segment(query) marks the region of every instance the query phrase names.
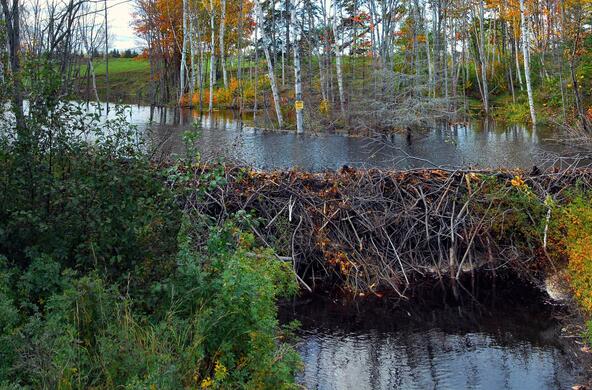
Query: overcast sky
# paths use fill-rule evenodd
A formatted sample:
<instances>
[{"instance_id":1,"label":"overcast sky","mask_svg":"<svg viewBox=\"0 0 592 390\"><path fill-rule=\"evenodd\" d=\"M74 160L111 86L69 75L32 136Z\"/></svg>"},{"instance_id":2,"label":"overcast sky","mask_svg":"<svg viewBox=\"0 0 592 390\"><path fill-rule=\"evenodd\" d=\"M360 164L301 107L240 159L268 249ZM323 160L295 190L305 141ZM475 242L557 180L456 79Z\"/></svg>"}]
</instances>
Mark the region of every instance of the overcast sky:
<instances>
[{"instance_id":1,"label":"overcast sky","mask_svg":"<svg viewBox=\"0 0 592 390\"><path fill-rule=\"evenodd\" d=\"M108 22L109 34L111 38L111 42L109 44L110 48L114 48L122 50L144 46L142 40L135 36L133 29L130 25L135 4L133 0L107 0L108 7Z\"/></svg>"}]
</instances>

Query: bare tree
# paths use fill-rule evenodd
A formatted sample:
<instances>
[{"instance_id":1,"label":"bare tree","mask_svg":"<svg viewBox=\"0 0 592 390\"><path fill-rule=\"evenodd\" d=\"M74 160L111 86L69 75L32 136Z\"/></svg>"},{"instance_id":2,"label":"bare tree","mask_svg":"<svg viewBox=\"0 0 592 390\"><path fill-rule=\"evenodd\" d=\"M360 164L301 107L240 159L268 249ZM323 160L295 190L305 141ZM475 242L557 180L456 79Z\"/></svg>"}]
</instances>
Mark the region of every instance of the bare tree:
<instances>
[{"instance_id":1,"label":"bare tree","mask_svg":"<svg viewBox=\"0 0 592 390\"><path fill-rule=\"evenodd\" d=\"M21 67L19 56L20 46L20 23L19 10L20 12L19 0L12 0L11 5L8 0L0 0L2 7L8 39L9 58L10 64L10 69L12 76L12 103L16 121L17 135L24 136L23 132L25 131L24 120L22 87L20 75Z\"/></svg>"},{"instance_id":2,"label":"bare tree","mask_svg":"<svg viewBox=\"0 0 592 390\"><path fill-rule=\"evenodd\" d=\"M304 131L303 109L302 96L301 67L300 60L300 56L299 41L297 38L296 25L297 27L296 16L296 8L294 7L291 12L291 21L293 33L295 37L293 46L294 56L295 89L296 107L296 115L297 133L303 133Z\"/></svg>"},{"instance_id":3,"label":"bare tree","mask_svg":"<svg viewBox=\"0 0 592 390\"><path fill-rule=\"evenodd\" d=\"M266 33L262 27L261 32L263 43L263 48L267 63L268 67L268 76L270 80L271 87L273 96L275 109L279 127L283 129L283 118L280 105L280 98L278 89L275 77L274 68L269 49L269 41ZM261 26L264 20L263 15L262 8L259 0L255 0L255 4L256 10L258 17L258 22Z\"/></svg>"},{"instance_id":4,"label":"bare tree","mask_svg":"<svg viewBox=\"0 0 592 390\"><path fill-rule=\"evenodd\" d=\"M524 0L520 0L520 15L521 19L522 41L522 45L524 60L525 78L527 89L531 118L533 125L536 125L536 113L534 103L532 85L531 81L530 66L529 36L528 24L526 20L526 11L525 7Z\"/></svg>"},{"instance_id":5,"label":"bare tree","mask_svg":"<svg viewBox=\"0 0 592 390\"><path fill-rule=\"evenodd\" d=\"M220 3L221 9L220 24L219 43L220 49L219 47L220 53L220 61L222 69L224 87L228 89L228 80L226 64L225 47L225 37L226 15L226 0L221 0Z\"/></svg>"},{"instance_id":6,"label":"bare tree","mask_svg":"<svg viewBox=\"0 0 592 390\"><path fill-rule=\"evenodd\" d=\"M215 18L215 10L213 0L210 0L210 26L211 30L210 51L210 78L209 101L209 112L213 112L213 107L214 87L216 74L215 73Z\"/></svg>"}]
</instances>

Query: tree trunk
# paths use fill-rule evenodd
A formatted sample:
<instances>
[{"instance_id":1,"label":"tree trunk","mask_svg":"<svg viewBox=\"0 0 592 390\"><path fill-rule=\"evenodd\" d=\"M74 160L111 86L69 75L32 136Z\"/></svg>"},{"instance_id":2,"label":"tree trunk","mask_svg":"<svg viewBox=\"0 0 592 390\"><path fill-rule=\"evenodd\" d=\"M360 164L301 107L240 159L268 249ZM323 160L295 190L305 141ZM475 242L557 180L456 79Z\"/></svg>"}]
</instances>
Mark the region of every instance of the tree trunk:
<instances>
[{"instance_id":1,"label":"tree trunk","mask_svg":"<svg viewBox=\"0 0 592 390\"><path fill-rule=\"evenodd\" d=\"M300 134L304 132L303 107L302 105L301 107L302 97L301 70L300 56L299 49L299 40L297 39L298 35L296 33L296 10L292 8L291 15L291 21L293 28L293 32L295 37L293 46L294 56L294 64L295 86L296 109L296 113L297 133Z\"/></svg>"},{"instance_id":2,"label":"tree trunk","mask_svg":"<svg viewBox=\"0 0 592 390\"><path fill-rule=\"evenodd\" d=\"M12 95L12 101L16 124L17 135L21 138L26 138L23 108L23 101L21 80L20 73L20 61L19 57L20 45L20 28L19 5L18 0L13 0L12 7L9 7L7 0L1 0L8 37L9 51L9 57L12 76L12 84L13 88Z\"/></svg>"},{"instance_id":3,"label":"tree trunk","mask_svg":"<svg viewBox=\"0 0 592 390\"><path fill-rule=\"evenodd\" d=\"M515 36L513 31L513 43L514 55L515 59L516 71L518 78L520 89L520 91L523 91L524 89L522 74L522 71L519 62L519 45L518 41Z\"/></svg>"},{"instance_id":4,"label":"tree trunk","mask_svg":"<svg viewBox=\"0 0 592 390\"><path fill-rule=\"evenodd\" d=\"M110 89L109 82L109 57L108 48L109 50L108 41L108 27L107 0L104 0L104 13L105 35L105 60L106 70L105 75L106 89L105 98L107 115L109 112Z\"/></svg>"},{"instance_id":5,"label":"tree trunk","mask_svg":"<svg viewBox=\"0 0 592 390\"><path fill-rule=\"evenodd\" d=\"M479 1L479 16L480 38L478 48L479 46L479 57L481 68L482 90L482 94L484 109L487 114L489 113L489 93L487 77L487 62L485 50L485 37L484 14L484 7L483 0Z\"/></svg>"},{"instance_id":6,"label":"tree trunk","mask_svg":"<svg viewBox=\"0 0 592 390\"><path fill-rule=\"evenodd\" d=\"M210 74L209 97L209 112L211 113L213 110L213 99L214 95L215 73L215 12L214 7L213 0L210 0L210 26L211 30L210 51Z\"/></svg>"},{"instance_id":7,"label":"tree trunk","mask_svg":"<svg viewBox=\"0 0 592 390\"><path fill-rule=\"evenodd\" d=\"M341 50L337 30L337 18L338 8L336 0L333 0L333 23L332 23L334 38L334 43L336 59L336 68L338 88L340 103L340 107L342 115L345 115L345 102L343 82L343 76L341 60L342 58Z\"/></svg>"},{"instance_id":8,"label":"tree trunk","mask_svg":"<svg viewBox=\"0 0 592 390\"><path fill-rule=\"evenodd\" d=\"M528 98L532 122L536 126L536 117L530 73L529 41L528 25L526 21L524 0L520 0L521 29L522 31L522 45L524 60L525 78L527 88Z\"/></svg>"},{"instance_id":9,"label":"tree trunk","mask_svg":"<svg viewBox=\"0 0 592 390\"><path fill-rule=\"evenodd\" d=\"M183 13L183 35L182 48L180 70L180 84L178 101L180 105L185 92L186 64L187 60L186 58L188 39L189 34L187 23L188 11L187 4L187 0L183 0Z\"/></svg>"},{"instance_id":10,"label":"tree trunk","mask_svg":"<svg viewBox=\"0 0 592 390\"><path fill-rule=\"evenodd\" d=\"M267 63L268 67L268 74L270 81L278 123L279 129L283 128L283 119L281 111L280 102L280 98L278 89L277 84L275 78L274 69L269 50L269 44L267 36L263 28L261 29L261 34L263 42L263 48ZM264 18L263 17L262 6L261 8L260 0L255 1L256 10L258 17L258 24L262 27Z\"/></svg>"},{"instance_id":11,"label":"tree trunk","mask_svg":"<svg viewBox=\"0 0 592 390\"><path fill-rule=\"evenodd\" d=\"M225 41L224 43L225 35L226 13L226 0L221 0L220 5L221 3L221 8L220 31L219 39L220 53L220 61L222 69L224 87L228 89L228 83L226 63L225 50Z\"/></svg>"},{"instance_id":12,"label":"tree trunk","mask_svg":"<svg viewBox=\"0 0 592 390\"><path fill-rule=\"evenodd\" d=\"M189 16L190 24L190 29L189 27L190 32L189 36L190 56L190 67L191 71L190 84L190 98L192 101L195 90L195 82L196 84L195 75L196 71L195 60L195 43L194 36L195 30L193 14Z\"/></svg>"}]
</instances>

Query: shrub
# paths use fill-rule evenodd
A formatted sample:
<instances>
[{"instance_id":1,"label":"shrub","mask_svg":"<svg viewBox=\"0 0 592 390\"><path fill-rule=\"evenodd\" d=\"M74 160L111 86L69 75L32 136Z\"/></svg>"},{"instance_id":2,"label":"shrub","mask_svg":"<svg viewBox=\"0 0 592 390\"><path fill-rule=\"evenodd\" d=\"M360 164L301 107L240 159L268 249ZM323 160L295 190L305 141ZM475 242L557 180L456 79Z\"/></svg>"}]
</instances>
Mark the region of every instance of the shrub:
<instances>
[{"instance_id":1,"label":"shrub","mask_svg":"<svg viewBox=\"0 0 592 390\"><path fill-rule=\"evenodd\" d=\"M592 313L592 217L591 198L584 196L578 196L565 208L564 215L565 225L567 226L565 239L568 261L568 268L570 279L570 283L574 291L574 295L580 304L588 313Z\"/></svg>"},{"instance_id":2,"label":"shrub","mask_svg":"<svg viewBox=\"0 0 592 390\"><path fill-rule=\"evenodd\" d=\"M17 382L37 388L161 388L165 389L206 387L219 388L241 387L279 389L293 387L294 373L299 365L299 358L294 349L280 340L281 333L276 317L276 301L278 297L294 293L296 288L291 269L287 264L277 261L269 251L255 248L253 237L239 231L233 223L227 223L224 227L213 231L208 248L210 255L205 258L194 252L186 223L179 236L178 271L158 289L167 297L162 316L146 317L134 310L134 301L129 297L122 297L117 288L108 286L94 274L75 280L64 291L51 296L45 308L46 314L32 316L21 330L16 349L11 350ZM17 313L3 294L0 298L0 309L8 327Z\"/></svg>"},{"instance_id":3,"label":"shrub","mask_svg":"<svg viewBox=\"0 0 592 390\"><path fill-rule=\"evenodd\" d=\"M200 159L193 148L188 148L187 161L166 171L157 168L146 156L141 137L127 121L126 107L116 107L115 118L102 122L79 105L57 100L60 83L54 67L40 65L38 79L27 80L32 85L26 123L17 129L8 114L0 118L0 388L112 389L168 389L205 387L226 388L291 388L299 361L294 349L280 340L281 331L276 318L276 299L295 290L291 267L276 260L269 251L256 248L252 236L241 232L237 224L230 222L206 234L209 225L206 218L188 222L180 207L189 190L175 185L196 179L180 167ZM225 180L218 169L199 179L214 189ZM203 232L209 238L207 246L195 236ZM196 137L187 134L186 141L193 146Z\"/></svg>"},{"instance_id":4,"label":"shrub","mask_svg":"<svg viewBox=\"0 0 592 390\"><path fill-rule=\"evenodd\" d=\"M99 269L110 279L120 281L132 274L131 283L140 284L172 270L179 216L173 195L164 185L164 176L150 167L150 163L142 154L141 145L136 142L135 129L126 123L126 108L118 108L116 118L101 125L95 116L83 114L82 107L71 104L58 105L44 120L40 112L31 117L28 124L30 140L24 140L10 133L4 135L4 146L0 155L0 168L3 173L0 177L0 251L15 265L26 271L36 260L45 256L58 264L50 271L56 276L66 267L82 272ZM38 260L37 266L48 266L44 260ZM24 141L33 146L25 148Z\"/></svg>"}]
</instances>

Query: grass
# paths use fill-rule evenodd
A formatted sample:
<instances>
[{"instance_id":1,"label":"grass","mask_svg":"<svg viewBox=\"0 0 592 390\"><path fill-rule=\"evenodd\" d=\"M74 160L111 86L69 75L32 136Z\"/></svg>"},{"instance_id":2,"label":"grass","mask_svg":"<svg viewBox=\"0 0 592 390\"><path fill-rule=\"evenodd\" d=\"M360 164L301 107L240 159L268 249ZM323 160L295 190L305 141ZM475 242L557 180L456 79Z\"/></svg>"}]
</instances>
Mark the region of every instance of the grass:
<instances>
[{"instance_id":1,"label":"grass","mask_svg":"<svg viewBox=\"0 0 592 390\"><path fill-rule=\"evenodd\" d=\"M116 76L122 73L136 73L149 74L149 63L147 59L139 58L109 58L109 76ZM97 76L101 75L105 75L106 65L103 59L94 61L95 72Z\"/></svg>"},{"instance_id":2,"label":"grass","mask_svg":"<svg viewBox=\"0 0 592 390\"><path fill-rule=\"evenodd\" d=\"M516 91L516 95L515 102L510 93L504 93L499 95L495 95L491 97L492 114L494 118L508 124L527 124L531 123L531 118L530 109L526 92ZM537 117L537 123L542 125L548 122L548 116L556 114L552 110L541 103L543 98L535 94L535 109Z\"/></svg>"},{"instance_id":3,"label":"grass","mask_svg":"<svg viewBox=\"0 0 592 390\"><path fill-rule=\"evenodd\" d=\"M148 88L150 76L150 69L148 60L144 59L128 58L109 58L109 90L110 100L114 101L131 102L140 102L147 101L148 97ZM101 59L94 62L98 94L101 99L105 98L107 93L105 74L106 76L106 66L105 61Z\"/></svg>"}]
</instances>

